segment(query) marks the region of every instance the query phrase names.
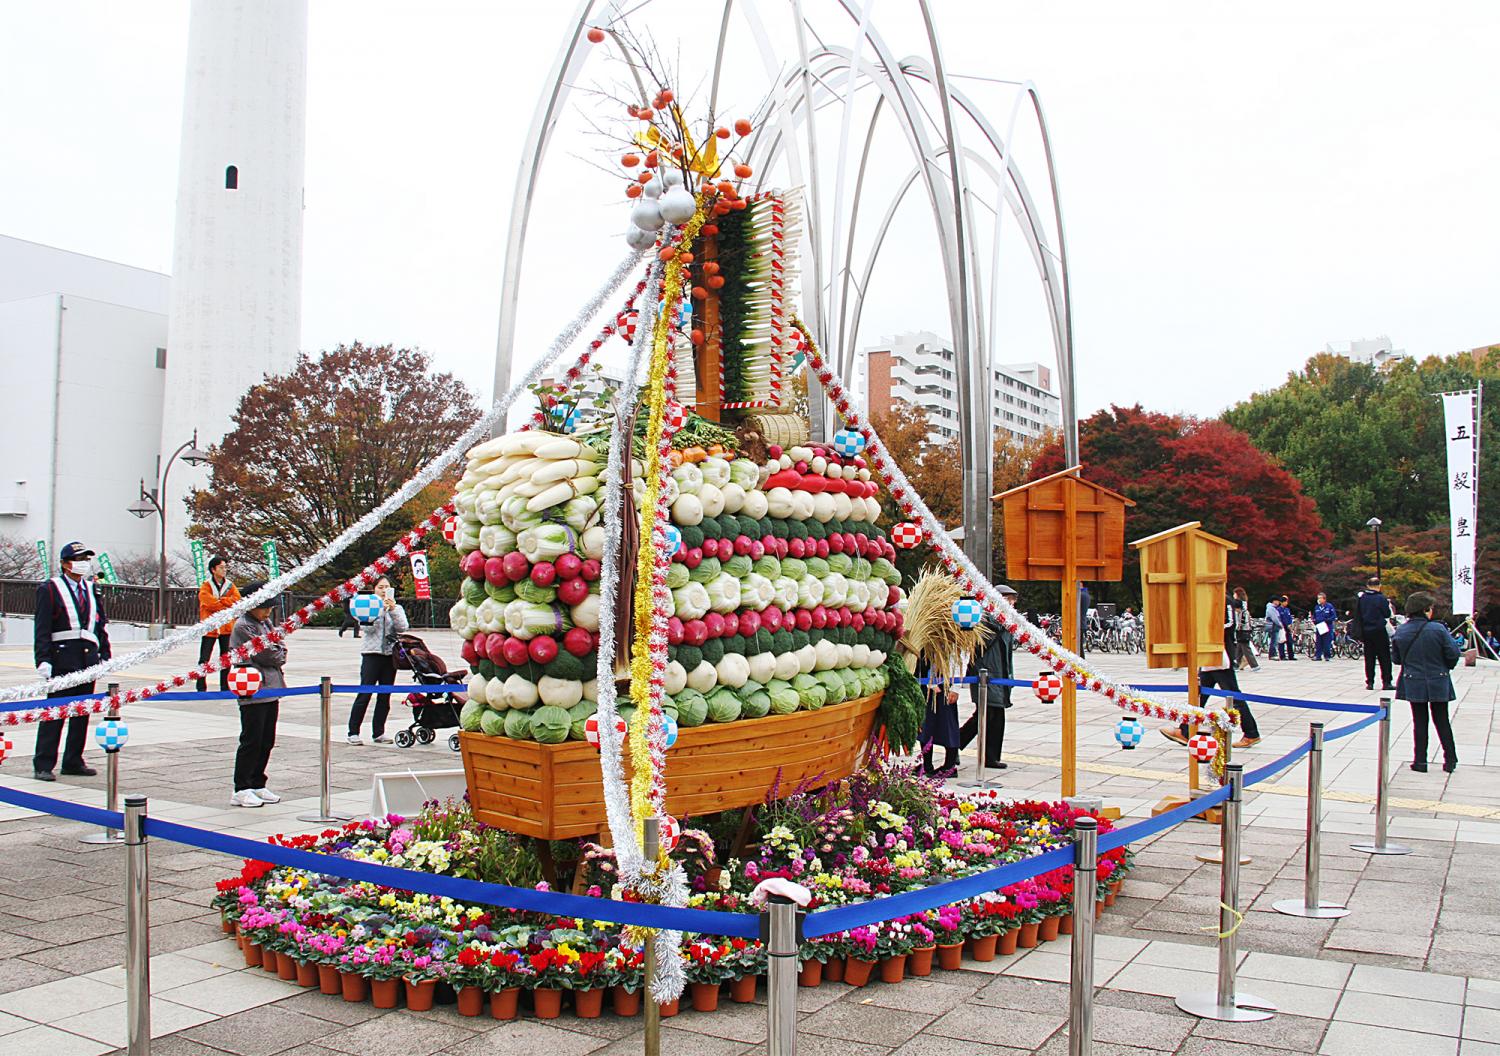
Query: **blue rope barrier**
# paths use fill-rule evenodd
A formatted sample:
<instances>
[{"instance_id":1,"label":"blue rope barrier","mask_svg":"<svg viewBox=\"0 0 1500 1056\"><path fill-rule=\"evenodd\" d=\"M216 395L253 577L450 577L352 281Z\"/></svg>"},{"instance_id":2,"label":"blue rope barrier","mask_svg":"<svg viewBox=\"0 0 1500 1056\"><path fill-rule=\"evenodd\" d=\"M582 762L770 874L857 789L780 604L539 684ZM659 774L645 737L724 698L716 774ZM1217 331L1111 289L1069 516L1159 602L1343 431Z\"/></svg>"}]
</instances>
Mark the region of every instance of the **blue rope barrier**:
<instances>
[{"instance_id":1,"label":"blue rope barrier","mask_svg":"<svg viewBox=\"0 0 1500 1056\"><path fill-rule=\"evenodd\" d=\"M1380 720L1383 714L1383 709L1377 709L1376 713L1368 716L1364 719L1330 731L1325 732L1324 738L1325 742L1337 740L1354 734Z\"/></svg>"},{"instance_id":2,"label":"blue rope barrier","mask_svg":"<svg viewBox=\"0 0 1500 1056\"><path fill-rule=\"evenodd\" d=\"M1098 838L1098 850L1100 854L1146 838L1173 827L1223 803L1230 795L1230 786L1225 785L1181 806L1156 816L1110 832L1101 834Z\"/></svg>"},{"instance_id":3,"label":"blue rope barrier","mask_svg":"<svg viewBox=\"0 0 1500 1056\"><path fill-rule=\"evenodd\" d=\"M1365 714L1378 714L1381 710L1379 705L1358 704L1322 701L1315 701L1250 693L1213 688L1206 688L1199 691L1206 695L1245 700L1256 703L1262 703L1311 710L1319 710Z\"/></svg>"},{"instance_id":4,"label":"blue rope barrier","mask_svg":"<svg viewBox=\"0 0 1500 1056\"><path fill-rule=\"evenodd\" d=\"M418 692L433 694L467 692L466 683L449 684L333 685L331 690L337 694ZM83 701L106 700L107 694L96 692L77 696L41 698L16 702L0 703L0 713L41 709ZM211 690L202 692L182 690L151 695L147 700L161 702L188 701L237 701L245 698L229 691ZM258 690L252 697L256 698L310 696L321 694L321 686L308 686Z\"/></svg>"},{"instance_id":5,"label":"blue rope barrier","mask_svg":"<svg viewBox=\"0 0 1500 1056\"><path fill-rule=\"evenodd\" d=\"M19 807L84 823L118 830L123 828L123 814L54 798L30 793L0 785L0 801Z\"/></svg>"}]
</instances>

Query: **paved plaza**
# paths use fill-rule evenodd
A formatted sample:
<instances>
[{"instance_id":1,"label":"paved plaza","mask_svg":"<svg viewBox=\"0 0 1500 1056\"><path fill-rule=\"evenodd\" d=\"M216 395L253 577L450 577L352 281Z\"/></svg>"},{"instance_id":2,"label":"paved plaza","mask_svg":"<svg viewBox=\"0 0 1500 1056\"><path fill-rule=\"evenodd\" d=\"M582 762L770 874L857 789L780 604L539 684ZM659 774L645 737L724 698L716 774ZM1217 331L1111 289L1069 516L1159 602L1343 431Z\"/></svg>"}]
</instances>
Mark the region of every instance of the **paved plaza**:
<instances>
[{"instance_id":1,"label":"paved plaza","mask_svg":"<svg viewBox=\"0 0 1500 1056\"><path fill-rule=\"evenodd\" d=\"M1353 912L1338 921L1309 921L1276 914L1270 903L1301 894L1305 769L1301 764L1247 793L1242 905L1240 988L1277 1004L1281 1013L1269 1022L1231 1025L1200 1021L1178 1012L1171 997L1189 990L1213 990L1219 868L1194 857L1217 846L1218 828L1193 821L1137 847L1138 863L1116 905L1105 913L1097 948L1095 1050L1100 1056L1325 1054L1500 1055L1500 916L1493 877L1500 866L1500 796L1490 768L1500 664L1455 672L1461 698L1454 718L1461 764L1456 774L1409 772L1410 719L1403 704L1395 709L1394 838L1414 849L1409 857L1371 858L1348 847L1372 833L1376 729L1330 744L1325 759L1323 898L1347 903ZM451 1006L426 1014L376 1011L249 970L207 906L216 880L235 872L237 861L153 840L151 851L154 1051L171 1055L291 1056L640 1052L640 1019L499 1022L459 1017ZM8 1056L98 1056L124 1044L122 850L79 844L84 826L0 805L0 1052ZM801 1054L847 1056L1066 1053L1068 948L1055 942L1034 951L891 986L830 984L799 992ZM151 814L255 838L312 829L295 819L318 805L318 698L285 700L270 779L285 801L256 811L229 808L229 780L237 721L231 702L142 704L126 711L132 740L122 755L123 791L149 795ZM1124 753L1113 742L1114 708L1085 694L1080 699L1080 788L1142 818L1162 795L1183 789L1186 752L1151 730L1140 749ZM986 775L1004 796L1055 797L1060 777L1054 709L1021 692L1009 716L1005 771ZM334 804L348 814L368 812L372 774L458 767L443 743L409 749L345 745L340 735L333 747ZM765 1009L762 1003L680 1015L664 1024L663 1052L708 1055L764 1052ZM1242 676L1247 691L1319 700L1373 703L1356 661L1315 664L1303 659ZM289 684L355 680L359 644L326 631L305 631L290 642ZM1340 726L1359 716L1256 705L1264 741L1236 757L1251 768L1282 755L1306 737L1309 720ZM31 780L31 730L22 730L0 776L9 787L103 805L103 779ZM1146 673L1141 657L1089 658L1113 677L1172 682L1170 672ZM197 653L184 650L136 670L123 684L145 684L190 666ZM0 683L16 684L30 675L30 646L0 645ZM456 662L457 639L444 631L424 634L439 652ZM335 698L335 728L340 734L348 698ZM973 785L972 754L958 780Z\"/></svg>"}]
</instances>

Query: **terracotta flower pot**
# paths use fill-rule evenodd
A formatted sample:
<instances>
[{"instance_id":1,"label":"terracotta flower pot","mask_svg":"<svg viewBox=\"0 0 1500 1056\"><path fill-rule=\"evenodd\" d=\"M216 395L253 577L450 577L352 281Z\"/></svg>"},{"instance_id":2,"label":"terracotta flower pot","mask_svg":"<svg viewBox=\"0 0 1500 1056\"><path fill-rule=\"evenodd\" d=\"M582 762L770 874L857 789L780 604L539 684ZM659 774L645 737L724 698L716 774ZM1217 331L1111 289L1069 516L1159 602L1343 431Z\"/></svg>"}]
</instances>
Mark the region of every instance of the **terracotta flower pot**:
<instances>
[{"instance_id":1,"label":"terracotta flower pot","mask_svg":"<svg viewBox=\"0 0 1500 1056\"><path fill-rule=\"evenodd\" d=\"M482 1013L485 1001L484 991L479 986L463 986L456 991L457 1012L462 1016L469 1017L477 1017Z\"/></svg>"},{"instance_id":2,"label":"terracotta flower pot","mask_svg":"<svg viewBox=\"0 0 1500 1056\"><path fill-rule=\"evenodd\" d=\"M1117 887L1112 886L1108 890L1103 900L1103 905L1107 907L1111 907L1115 904L1118 893Z\"/></svg>"},{"instance_id":3,"label":"terracotta flower pot","mask_svg":"<svg viewBox=\"0 0 1500 1056\"><path fill-rule=\"evenodd\" d=\"M867 983L876 963L875 961L850 957L846 959L844 978L845 983L852 986L861 987Z\"/></svg>"},{"instance_id":4,"label":"terracotta flower pot","mask_svg":"<svg viewBox=\"0 0 1500 1056\"><path fill-rule=\"evenodd\" d=\"M1101 920L1105 906L1103 902L1097 902L1095 906L1095 917L1096 921Z\"/></svg>"},{"instance_id":5,"label":"terracotta flower pot","mask_svg":"<svg viewBox=\"0 0 1500 1056\"><path fill-rule=\"evenodd\" d=\"M539 987L533 991L534 1009L536 1017L543 1019L554 1019L560 1016L562 991L556 988L548 987Z\"/></svg>"},{"instance_id":6,"label":"terracotta flower pot","mask_svg":"<svg viewBox=\"0 0 1500 1056\"><path fill-rule=\"evenodd\" d=\"M933 946L915 949L909 956L907 968L913 977L925 977L931 975L933 956L937 949Z\"/></svg>"},{"instance_id":7,"label":"terracotta flower pot","mask_svg":"<svg viewBox=\"0 0 1500 1056\"><path fill-rule=\"evenodd\" d=\"M1021 925L1017 946L1021 948L1035 948L1039 943L1039 922L1031 922Z\"/></svg>"},{"instance_id":8,"label":"terracotta flower pot","mask_svg":"<svg viewBox=\"0 0 1500 1056\"><path fill-rule=\"evenodd\" d=\"M240 944L246 967L256 967L261 965L263 954L260 946L252 942L245 941Z\"/></svg>"},{"instance_id":9,"label":"terracotta flower pot","mask_svg":"<svg viewBox=\"0 0 1500 1056\"><path fill-rule=\"evenodd\" d=\"M1073 932L1073 916L1070 911L1069 913L1060 918L1059 931L1060 935L1071 935Z\"/></svg>"},{"instance_id":10,"label":"terracotta flower pot","mask_svg":"<svg viewBox=\"0 0 1500 1056\"><path fill-rule=\"evenodd\" d=\"M844 959L840 957L835 957L824 963L824 980L831 982L844 982Z\"/></svg>"},{"instance_id":11,"label":"terracotta flower pot","mask_svg":"<svg viewBox=\"0 0 1500 1056\"><path fill-rule=\"evenodd\" d=\"M1019 928L1013 927L999 937L998 952L1002 955L1012 955L1016 953L1020 932Z\"/></svg>"},{"instance_id":12,"label":"terracotta flower pot","mask_svg":"<svg viewBox=\"0 0 1500 1056\"><path fill-rule=\"evenodd\" d=\"M279 978L286 981L298 981L298 970L296 961L289 955L284 953L277 953L277 973Z\"/></svg>"},{"instance_id":13,"label":"terracotta flower pot","mask_svg":"<svg viewBox=\"0 0 1500 1056\"><path fill-rule=\"evenodd\" d=\"M894 955L880 960L880 976L883 983L900 983L905 978L907 955Z\"/></svg>"},{"instance_id":14,"label":"terracotta flower pot","mask_svg":"<svg viewBox=\"0 0 1500 1056\"><path fill-rule=\"evenodd\" d=\"M1121 878L1112 882L1111 887L1111 891L1117 896L1122 893L1123 889L1124 877Z\"/></svg>"},{"instance_id":15,"label":"terracotta flower pot","mask_svg":"<svg viewBox=\"0 0 1500 1056\"><path fill-rule=\"evenodd\" d=\"M319 985L319 978L318 965L312 962L296 962L295 966L296 980L299 986L306 987L314 987Z\"/></svg>"},{"instance_id":16,"label":"terracotta flower pot","mask_svg":"<svg viewBox=\"0 0 1500 1056\"><path fill-rule=\"evenodd\" d=\"M338 969L335 965L320 964L317 966L320 992L329 995L341 994L341 982Z\"/></svg>"},{"instance_id":17,"label":"terracotta flower pot","mask_svg":"<svg viewBox=\"0 0 1500 1056\"><path fill-rule=\"evenodd\" d=\"M1055 941L1058 937L1061 920L1056 916L1049 916L1039 922L1039 937L1041 941Z\"/></svg>"},{"instance_id":18,"label":"terracotta flower pot","mask_svg":"<svg viewBox=\"0 0 1500 1056\"><path fill-rule=\"evenodd\" d=\"M623 986L617 985L612 988L612 1003L615 1014L624 1017L632 1017L639 1014L641 1005L641 995L640 991L628 992Z\"/></svg>"},{"instance_id":19,"label":"terracotta flower pot","mask_svg":"<svg viewBox=\"0 0 1500 1056\"><path fill-rule=\"evenodd\" d=\"M998 941L998 935L973 936L969 941L969 955L973 960L981 962L988 962L995 959Z\"/></svg>"},{"instance_id":20,"label":"terracotta flower pot","mask_svg":"<svg viewBox=\"0 0 1500 1056\"><path fill-rule=\"evenodd\" d=\"M367 982L363 976L355 972L339 971L342 998L347 1002L362 1002L366 997L368 990Z\"/></svg>"},{"instance_id":21,"label":"terracotta flower pot","mask_svg":"<svg viewBox=\"0 0 1500 1056\"><path fill-rule=\"evenodd\" d=\"M403 978L407 1008L412 1011L430 1011L433 1005L437 979L417 980Z\"/></svg>"},{"instance_id":22,"label":"terracotta flower pot","mask_svg":"<svg viewBox=\"0 0 1500 1056\"><path fill-rule=\"evenodd\" d=\"M822 962L815 960L802 961L799 973L799 985L803 987L818 987L822 982L824 967Z\"/></svg>"},{"instance_id":23,"label":"terracotta flower pot","mask_svg":"<svg viewBox=\"0 0 1500 1056\"><path fill-rule=\"evenodd\" d=\"M661 1018L669 1018L677 1015L680 1008L680 997L666 1004L659 1005L659 1013Z\"/></svg>"},{"instance_id":24,"label":"terracotta flower pot","mask_svg":"<svg viewBox=\"0 0 1500 1056\"><path fill-rule=\"evenodd\" d=\"M275 951L262 947L260 964L263 970L269 974L279 974L279 961L280 955Z\"/></svg>"},{"instance_id":25,"label":"terracotta flower pot","mask_svg":"<svg viewBox=\"0 0 1500 1056\"><path fill-rule=\"evenodd\" d=\"M946 970L958 970L962 968L963 942L948 944L940 944L937 948L940 967Z\"/></svg>"},{"instance_id":26,"label":"terracotta flower pot","mask_svg":"<svg viewBox=\"0 0 1500 1056\"><path fill-rule=\"evenodd\" d=\"M590 989L573 991L574 1013L580 1018L591 1019L601 1017L605 988L592 988Z\"/></svg>"},{"instance_id":27,"label":"terracotta flower pot","mask_svg":"<svg viewBox=\"0 0 1500 1056\"><path fill-rule=\"evenodd\" d=\"M371 996L374 1007L382 1009L389 1009L397 1007L401 985L401 979L378 979L369 981Z\"/></svg>"},{"instance_id":28,"label":"terracotta flower pot","mask_svg":"<svg viewBox=\"0 0 1500 1056\"><path fill-rule=\"evenodd\" d=\"M221 914L221 925L222 931L226 934L234 935L234 921L226 914Z\"/></svg>"},{"instance_id":29,"label":"terracotta flower pot","mask_svg":"<svg viewBox=\"0 0 1500 1056\"><path fill-rule=\"evenodd\" d=\"M690 984L691 1004L694 1011L703 1012L711 1012L717 1010L720 994L720 985L716 983L705 983L695 982Z\"/></svg>"},{"instance_id":30,"label":"terracotta flower pot","mask_svg":"<svg viewBox=\"0 0 1500 1056\"><path fill-rule=\"evenodd\" d=\"M520 989L517 986L489 992L489 1002L491 1017L497 1020L515 1020L518 1015Z\"/></svg>"},{"instance_id":31,"label":"terracotta flower pot","mask_svg":"<svg viewBox=\"0 0 1500 1056\"><path fill-rule=\"evenodd\" d=\"M757 990L757 984L759 977L755 975L745 975L730 982L730 996L732 1001L736 1003L749 1003L754 1001Z\"/></svg>"}]
</instances>

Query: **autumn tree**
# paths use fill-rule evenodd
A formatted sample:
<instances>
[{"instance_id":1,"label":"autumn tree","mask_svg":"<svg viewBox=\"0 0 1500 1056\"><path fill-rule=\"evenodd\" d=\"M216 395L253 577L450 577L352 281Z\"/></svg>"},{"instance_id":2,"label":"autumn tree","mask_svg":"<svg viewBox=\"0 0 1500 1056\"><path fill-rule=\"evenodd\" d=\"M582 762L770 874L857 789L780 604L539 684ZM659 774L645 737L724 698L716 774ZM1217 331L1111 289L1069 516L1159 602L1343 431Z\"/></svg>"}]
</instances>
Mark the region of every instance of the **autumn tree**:
<instances>
[{"instance_id":1,"label":"autumn tree","mask_svg":"<svg viewBox=\"0 0 1500 1056\"><path fill-rule=\"evenodd\" d=\"M962 496L962 462L959 447L955 439L936 444L929 438L930 427L925 410L897 400L889 410L871 414L871 426L883 441L890 457L902 470L937 519L949 528L956 528L961 522ZM915 578L930 559L931 551L924 545L912 550L898 551L897 565L904 577ZM886 526L907 519L887 490L881 489L882 521Z\"/></svg>"},{"instance_id":2,"label":"autumn tree","mask_svg":"<svg viewBox=\"0 0 1500 1056\"><path fill-rule=\"evenodd\" d=\"M1100 411L1080 424L1081 459L1086 477L1136 500L1127 518L1126 539L1140 538L1197 519L1205 529L1239 544L1230 557L1230 580L1258 595L1270 590L1307 595L1316 590L1318 560L1331 543L1314 504L1303 492L1299 481L1260 452L1243 433L1221 422L1146 411L1138 405ZM1031 480L1065 469L1061 442L1055 440L1031 467ZM1135 553L1127 547L1124 582L1106 590L1135 600L1139 594L1139 564Z\"/></svg>"},{"instance_id":3,"label":"autumn tree","mask_svg":"<svg viewBox=\"0 0 1500 1056\"><path fill-rule=\"evenodd\" d=\"M261 542L274 539L286 568L308 557L377 506L457 438L480 414L475 395L451 373L434 373L429 355L419 350L364 346L358 342L313 356L303 353L289 374L268 377L242 397L230 432L214 450L210 485L188 495L194 533L241 567L260 564ZM374 560L417 521L451 495L455 478L451 475L434 482L398 512L343 553L315 585L346 577ZM441 546L441 535L432 535L428 545Z\"/></svg>"}]
</instances>

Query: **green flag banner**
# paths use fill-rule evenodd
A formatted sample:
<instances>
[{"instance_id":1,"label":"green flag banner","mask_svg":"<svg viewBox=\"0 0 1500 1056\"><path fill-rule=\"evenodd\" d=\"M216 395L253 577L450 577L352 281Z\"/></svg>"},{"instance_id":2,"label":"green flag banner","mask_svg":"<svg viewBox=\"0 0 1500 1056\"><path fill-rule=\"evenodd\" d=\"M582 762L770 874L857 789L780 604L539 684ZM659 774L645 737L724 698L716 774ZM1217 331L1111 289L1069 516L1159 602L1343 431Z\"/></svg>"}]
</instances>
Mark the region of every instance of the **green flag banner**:
<instances>
[{"instance_id":1,"label":"green flag banner","mask_svg":"<svg viewBox=\"0 0 1500 1056\"><path fill-rule=\"evenodd\" d=\"M42 570L42 578L49 578L51 569L46 542L45 540L36 540L36 547Z\"/></svg>"},{"instance_id":2,"label":"green flag banner","mask_svg":"<svg viewBox=\"0 0 1500 1056\"><path fill-rule=\"evenodd\" d=\"M208 579L208 573L204 543L198 539L193 539L190 544L191 553L195 576L195 580L199 585Z\"/></svg>"},{"instance_id":3,"label":"green flag banner","mask_svg":"<svg viewBox=\"0 0 1500 1056\"><path fill-rule=\"evenodd\" d=\"M105 552L100 552L98 556L100 571L99 578L103 580L106 584L114 584L119 582L109 555Z\"/></svg>"},{"instance_id":4,"label":"green flag banner","mask_svg":"<svg viewBox=\"0 0 1500 1056\"><path fill-rule=\"evenodd\" d=\"M280 575L279 559L274 541L268 539L262 543L265 556L268 578L274 579Z\"/></svg>"}]
</instances>

